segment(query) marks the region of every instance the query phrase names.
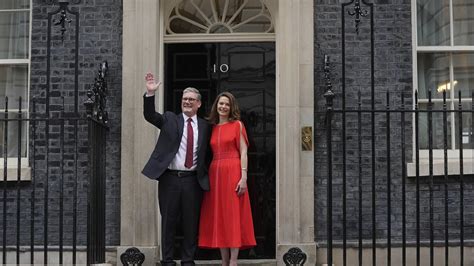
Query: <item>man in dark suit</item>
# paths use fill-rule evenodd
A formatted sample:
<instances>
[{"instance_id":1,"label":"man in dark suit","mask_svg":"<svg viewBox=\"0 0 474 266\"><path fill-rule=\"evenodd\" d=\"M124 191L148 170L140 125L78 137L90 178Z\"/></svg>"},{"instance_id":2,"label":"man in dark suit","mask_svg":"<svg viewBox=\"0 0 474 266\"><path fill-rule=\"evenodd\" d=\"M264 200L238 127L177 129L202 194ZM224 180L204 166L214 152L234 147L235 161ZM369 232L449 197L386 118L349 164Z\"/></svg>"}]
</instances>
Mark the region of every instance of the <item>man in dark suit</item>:
<instances>
[{"instance_id":1,"label":"man in dark suit","mask_svg":"<svg viewBox=\"0 0 474 266\"><path fill-rule=\"evenodd\" d=\"M161 114L155 111L155 93L161 82L156 82L152 74L148 73L145 78L147 91L144 97L144 116L146 120L160 129L160 135L153 152L142 172L145 176L159 181L159 205L162 218L162 260L161 265L177 265L173 260L174 239L178 217L182 214L184 240L182 244L181 265L194 265L194 256L197 246L197 236L201 202L203 190L209 190L208 167L209 161L206 157L210 135L210 127L206 121L197 117L197 111L201 105L201 96L198 90L194 88L186 88L183 92L181 104L182 113L178 114L168 111Z\"/></svg>"}]
</instances>

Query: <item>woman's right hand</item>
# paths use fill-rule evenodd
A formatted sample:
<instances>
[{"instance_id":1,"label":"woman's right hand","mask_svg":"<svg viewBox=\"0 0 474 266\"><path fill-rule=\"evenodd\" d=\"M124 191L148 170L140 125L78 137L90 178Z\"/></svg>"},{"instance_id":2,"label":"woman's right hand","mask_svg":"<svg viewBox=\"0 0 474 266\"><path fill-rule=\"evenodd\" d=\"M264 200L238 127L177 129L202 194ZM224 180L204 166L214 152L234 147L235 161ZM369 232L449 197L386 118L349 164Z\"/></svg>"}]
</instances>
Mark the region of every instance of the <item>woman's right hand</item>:
<instances>
[{"instance_id":1,"label":"woman's right hand","mask_svg":"<svg viewBox=\"0 0 474 266\"><path fill-rule=\"evenodd\" d=\"M148 96L151 96L155 94L155 92L161 84L161 82L159 81L155 81L154 75L152 73L148 72L145 76L146 85L147 93Z\"/></svg>"}]
</instances>

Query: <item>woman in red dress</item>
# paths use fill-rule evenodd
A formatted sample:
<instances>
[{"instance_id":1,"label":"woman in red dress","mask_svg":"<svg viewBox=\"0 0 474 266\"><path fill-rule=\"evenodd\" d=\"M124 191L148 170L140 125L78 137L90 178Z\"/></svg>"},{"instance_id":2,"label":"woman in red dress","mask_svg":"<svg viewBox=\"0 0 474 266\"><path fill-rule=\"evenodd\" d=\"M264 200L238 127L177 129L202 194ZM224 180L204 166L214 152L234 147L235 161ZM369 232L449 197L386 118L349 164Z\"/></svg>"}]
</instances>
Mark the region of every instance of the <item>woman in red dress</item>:
<instances>
[{"instance_id":1,"label":"woman in red dress","mask_svg":"<svg viewBox=\"0 0 474 266\"><path fill-rule=\"evenodd\" d=\"M249 196L247 190L247 156L248 142L245 127L240 120L240 112L235 98L230 92L223 92L217 97L212 106L209 120L213 127L210 144L213 154L213 159L209 169L210 191L204 193L201 211L199 234L199 247L204 248L219 248L222 259L222 265L236 266L239 250L256 246Z\"/></svg>"}]
</instances>

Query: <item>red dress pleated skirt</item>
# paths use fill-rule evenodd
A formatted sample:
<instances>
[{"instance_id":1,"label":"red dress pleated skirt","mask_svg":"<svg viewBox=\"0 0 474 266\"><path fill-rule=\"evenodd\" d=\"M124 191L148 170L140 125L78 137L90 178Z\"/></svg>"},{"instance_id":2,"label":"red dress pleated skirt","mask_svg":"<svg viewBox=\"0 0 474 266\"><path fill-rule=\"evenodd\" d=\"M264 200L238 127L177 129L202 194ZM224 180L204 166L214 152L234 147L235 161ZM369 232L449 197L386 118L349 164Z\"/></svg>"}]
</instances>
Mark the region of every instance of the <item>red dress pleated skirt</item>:
<instances>
[{"instance_id":1,"label":"red dress pleated skirt","mask_svg":"<svg viewBox=\"0 0 474 266\"><path fill-rule=\"evenodd\" d=\"M243 249L252 247L256 245L250 202L248 192L239 197L235 189L241 177L240 146L240 138L241 132L248 145L247 136L244 126L239 121L235 121L224 124L214 126L211 137L210 145L213 152L213 160L209 168L210 191L204 193L201 209L198 246L202 248L238 248Z\"/></svg>"}]
</instances>

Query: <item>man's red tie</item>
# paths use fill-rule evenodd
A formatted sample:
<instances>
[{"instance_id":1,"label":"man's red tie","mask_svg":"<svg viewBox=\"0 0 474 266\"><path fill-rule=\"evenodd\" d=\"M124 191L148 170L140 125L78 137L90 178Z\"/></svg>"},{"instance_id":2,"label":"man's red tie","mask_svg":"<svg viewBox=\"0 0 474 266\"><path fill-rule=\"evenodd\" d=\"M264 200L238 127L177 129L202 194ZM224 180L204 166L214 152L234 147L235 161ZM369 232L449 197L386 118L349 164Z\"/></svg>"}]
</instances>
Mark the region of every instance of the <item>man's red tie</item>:
<instances>
[{"instance_id":1,"label":"man's red tie","mask_svg":"<svg viewBox=\"0 0 474 266\"><path fill-rule=\"evenodd\" d=\"M193 138L193 134L192 119L190 118L188 118L187 122L187 141L186 150L185 167L187 168L191 168L193 165L193 146L194 142Z\"/></svg>"}]
</instances>

